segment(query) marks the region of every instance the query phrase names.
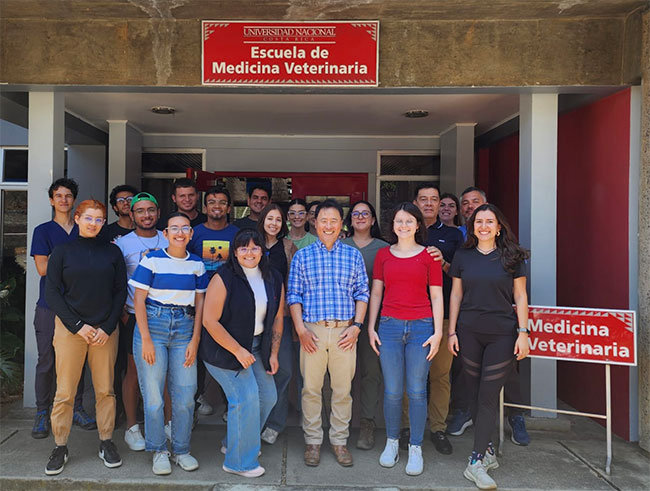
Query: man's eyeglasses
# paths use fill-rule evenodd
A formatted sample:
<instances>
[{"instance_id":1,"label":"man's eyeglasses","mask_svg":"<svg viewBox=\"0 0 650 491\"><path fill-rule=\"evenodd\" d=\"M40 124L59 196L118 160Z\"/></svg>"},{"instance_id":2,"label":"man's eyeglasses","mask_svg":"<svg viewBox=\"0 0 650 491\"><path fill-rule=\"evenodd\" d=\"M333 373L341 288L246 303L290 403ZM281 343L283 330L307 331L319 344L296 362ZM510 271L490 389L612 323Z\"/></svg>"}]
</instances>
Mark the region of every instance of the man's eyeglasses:
<instances>
[{"instance_id":1,"label":"man's eyeglasses","mask_svg":"<svg viewBox=\"0 0 650 491\"><path fill-rule=\"evenodd\" d=\"M355 211L351 213L351 217L356 218L367 218L371 216L371 213L368 211L364 211L358 212L360 211Z\"/></svg>"},{"instance_id":2,"label":"man's eyeglasses","mask_svg":"<svg viewBox=\"0 0 650 491\"><path fill-rule=\"evenodd\" d=\"M306 211L289 211L288 214L289 217L293 218L297 217L301 218L306 216Z\"/></svg>"},{"instance_id":3,"label":"man's eyeglasses","mask_svg":"<svg viewBox=\"0 0 650 491\"><path fill-rule=\"evenodd\" d=\"M116 202L117 204L121 204L125 202L130 204L133 199L132 195L128 197L120 197L116 198Z\"/></svg>"},{"instance_id":4,"label":"man's eyeglasses","mask_svg":"<svg viewBox=\"0 0 650 491\"><path fill-rule=\"evenodd\" d=\"M237 248L238 253L243 254L250 254L248 253L258 254L262 252L262 248L258 246L254 246L252 247L241 247Z\"/></svg>"},{"instance_id":5,"label":"man's eyeglasses","mask_svg":"<svg viewBox=\"0 0 650 491\"><path fill-rule=\"evenodd\" d=\"M190 225L180 226L173 225L166 228L170 233L177 234L181 232L185 234L189 234L191 232L192 228Z\"/></svg>"},{"instance_id":6,"label":"man's eyeglasses","mask_svg":"<svg viewBox=\"0 0 650 491\"><path fill-rule=\"evenodd\" d=\"M91 224L102 225L104 224L105 220L104 218L96 218L89 215L81 215L80 218L83 222L89 225Z\"/></svg>"},{"instance_id":7,"label":"man's eyeglasses","mask_svg":"<svg viewBox=\"0 0 650 491\"><path fill-rule=\"evenodd\" d=\"M154 215L157 213L158 209L153 207L149 208L143 208L132 210L132 212L136 215L143 215L147 214Z\"/></svg>"}]
</instances>

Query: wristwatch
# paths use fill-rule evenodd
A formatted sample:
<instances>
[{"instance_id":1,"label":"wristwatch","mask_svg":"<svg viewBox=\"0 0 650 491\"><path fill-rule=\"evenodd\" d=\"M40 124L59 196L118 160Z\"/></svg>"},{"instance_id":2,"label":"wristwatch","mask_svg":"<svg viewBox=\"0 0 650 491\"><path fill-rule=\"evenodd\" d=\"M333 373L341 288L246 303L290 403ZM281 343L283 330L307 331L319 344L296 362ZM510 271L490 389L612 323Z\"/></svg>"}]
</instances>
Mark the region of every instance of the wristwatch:
<instances>
[{"instance_id":1,"label":"wristwatch","mask_svg":"<svg viewBox=\"0 0 650 491\"><path fill-rule=\"evenodd\" d=\"M522 328L520 327L515 330L519 333L523 333L530 334L530 330L526 328Z\"/></svg>"},{"instance_id":2,"label":"wristwatch","mask_svg":"<svg viewBox=\"0 0 650 491\"><path fill-rule=\"evenodd\" d=\"M358 327L360 329L362 328L363 324L360 322L353 322L351 325Z\"/></svg>"}]
</instances>

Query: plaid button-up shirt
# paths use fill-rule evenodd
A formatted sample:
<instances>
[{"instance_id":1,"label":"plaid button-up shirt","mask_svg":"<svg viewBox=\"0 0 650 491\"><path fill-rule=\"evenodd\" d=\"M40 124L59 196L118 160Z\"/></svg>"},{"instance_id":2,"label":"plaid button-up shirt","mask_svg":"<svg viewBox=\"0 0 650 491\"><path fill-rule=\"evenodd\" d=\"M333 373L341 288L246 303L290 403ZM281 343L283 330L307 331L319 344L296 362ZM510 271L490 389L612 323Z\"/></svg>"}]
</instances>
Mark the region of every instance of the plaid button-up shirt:
<instances>
[{"instance_id":1,"label":"plaid button-up shirt","mask_svg":"<svg viewBox=\"0 0 650 491\"><path fill-rule=\"evenodd\" d=\"M337 240L329 252L320 239L318 241L298 251L293 257L288 281L287 296L288 305L301 303L303 311L303 321L308 322L317 322L323 320L348 320L355 316L355 301L369 302L368 278L362 256L359 251Z\"/></svg>"}]
</instances>

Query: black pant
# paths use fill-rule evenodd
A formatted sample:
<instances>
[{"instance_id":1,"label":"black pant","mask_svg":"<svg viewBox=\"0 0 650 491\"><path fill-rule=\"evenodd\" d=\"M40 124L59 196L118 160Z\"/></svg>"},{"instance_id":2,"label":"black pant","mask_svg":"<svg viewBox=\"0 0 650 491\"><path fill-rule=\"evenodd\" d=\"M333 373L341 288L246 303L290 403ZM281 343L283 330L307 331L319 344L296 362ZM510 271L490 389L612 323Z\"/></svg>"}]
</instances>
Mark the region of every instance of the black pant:
<instances>
[{"instance_id":1,"label":"black pant","mask_svg":"<svg viewBox=\"0 0 650 491\"><path fill-rule=\"evenodd\" d=\"M35 332L38 355L35 377L35 394L37 411L41 411L48 410L53 401L56 388L55 359L55 354L53 345L55 313L50 309L36 305L34 321ZM82 398L84 390L84 385L85 365L81 375L74 403L74 408L78 407L82 405Z\"/></svg>"},{"instance_id":2,"label":"black pant","mask_svg":"<svg viewBox=\"0 0 650 491\"><path fill-rule=\"evenodd\" d=\"M463 376L468 392L470 403L470 409L475 428L473 450L478 453L484 454L489 443L495 426L498 410L499 393L505 384L513 368L515 358L513 352L516 339L516 333L501 335L486 334L466 329L459 329L458 333L463 369Z\"/></svg>"}]
</instances>

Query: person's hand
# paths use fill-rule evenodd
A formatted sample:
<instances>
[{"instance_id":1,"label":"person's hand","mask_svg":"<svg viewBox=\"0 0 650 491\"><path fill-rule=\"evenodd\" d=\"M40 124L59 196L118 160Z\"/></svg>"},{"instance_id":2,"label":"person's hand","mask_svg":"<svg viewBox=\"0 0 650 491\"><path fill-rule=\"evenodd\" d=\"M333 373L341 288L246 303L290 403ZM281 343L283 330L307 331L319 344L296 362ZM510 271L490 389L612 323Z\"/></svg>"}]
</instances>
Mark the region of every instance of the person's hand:
<instances>
[{"instance_id":1,"label":"person's hand","mask_svg":"<svg viewBox=\"0 0 650 491\"><path fill-rule=\"evenodd\" d=\"M244 369L246 369L252 365L256 360L253 354L252 355L249 351L242 347L234 354Z\"/></svg>"},{"instance_id":2,"label":"person's hand","mask_svg":"<svg viewBox=\"0 0 650 491\"><path fill-rule=\"evenodd\" d=\"M442 252L437 248L433 246L428 246L426 249L427 251L434 260L438 261L442 261L443 257Z\"/></svg>"},{"instance_id":3,"label":"person's hand","mask_svg":"<svg viewBox=\"0 0 650 491\"><path fill-rule=\"evenodd\" d=\"M306 327L303 326L303 329L297 332L299 338L300 344L303 350L311 354L317 352L317 344L316 344L319 340L317 336L311 331Z\"/></svg>"},{"instance_id":4,"label":"person's hand","mask_svg":"<svg viewBox=\"0 0 650 491\"><path fill-rule=\"evenodd\" d=\"M87 344L93 344L96 333L96 329L94 327L87 324L84 324L76 333L85 340Z\"/></svg>"},{"instance_id":5,"label":"person's hand","mask_svg":"<svg viewBox=\"0 0 650 491\"><path fill-rule=\"evenodd\" d=\"M185 360L183 366L184 368L188 368L192 366L195 362L198 349L198 339L196 342L193 338L188 345L185 352Z\"/></svg>"},{"instance_id":6,"label":"person's hand","mask_svg":"<svg viewBox=\"0 0 650 491\"><path fill-rule=\"evenodd\" d=\"M378 346L381 346L381 342L377 333L374 328L368 328L368 333L370 345L373 350L377 355L378 356L380 355Z\"/></svg>"},{"instance_id":7,"label":"person's hand","mask_svg":"<svg viewBox=\"0 0 650 491\"><path fill-rule=\"evenodd\" d=\"M276 353L271 353L269 361L270 369L265 372L270 375L275 375L277 372L279 368L278 354Z\"/></svg>"},{"instance_id":8,"label":"person's hand","mask_svg":"<svg viewBox=\"0 0 650 491\"><path fill-rule=\"evenodd\" d=\"M438 351L440 343L442 336L439 334L433 334L423 343L423 347L429 346L429 352L426 357L427 360L430 361L432 360Z\"/></svg>"},{"instance_id":9,"label":"person's hand","mask_svg":"<svg viewBox=\"0 0 650 491\"><path fill-rule=\"evenodd\" d=\"M155 348L152 340L150 337L146 339L142 339L142 357L145 362L150 365L156 364L155 363L156 356L155 352Z\"/></svg>"},{"instance_id":10,"label":"person's hand","mask_svg":"<svg viewBox=\"0 0 650 491\"><path fill-rule=\"evenodd\" d=\"M92 341L92 345L103 346L107 341L109 337L107 333L100 328L96 328L95 334Z\"/></svg>"},{"instance_id":11,"label":"person's hand","mask_svg":"<svg viewBox=\"0 0 650 491\"><path fill-rule=\"evenodd\" d=\"M343 351L347 351L353 349L356 345L359 333L360 333L360 328L355 325L351 325L343 331L339 337L338 345Z\"/></svg>"},{"instance_id":12,"label":"person's hand","mask_svg":"<svg viewBox=\"0 0 650 491\"><path fill-rule=\"evenodd\" d=\"M120 316L120 319L123 325L127 325L126 324L128 321L129 314L128 313L126 310L127 309L123 309Z\"/></svg>"},{"instance_id":13,"label":"person's hand","mask_svg":"<svg viewBox=\"0 0 650 491\"><path fill-rule=\"evenodd\" d=\"M514 351L514 355L516 355L518 361L523 359L528 356L530 349L528 339L528 335L525 333L520 333L516 341Z\"/></svg>"},{"instance_id":14,"label":"person's hand","mask_svg":"<svg viewBox=\"0 0 650 491\"><path fill-rule=\"evenodd\" d=\"M451 332L448 337L448 348L451 353L455 356L459 355L458 354L459 348L458 338L456 334L452 335L451 336Z\"/></svg>"}]
</instances>

